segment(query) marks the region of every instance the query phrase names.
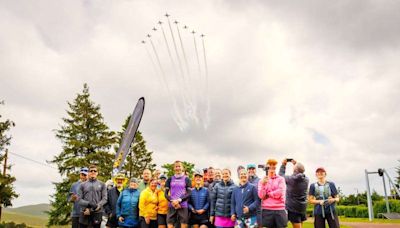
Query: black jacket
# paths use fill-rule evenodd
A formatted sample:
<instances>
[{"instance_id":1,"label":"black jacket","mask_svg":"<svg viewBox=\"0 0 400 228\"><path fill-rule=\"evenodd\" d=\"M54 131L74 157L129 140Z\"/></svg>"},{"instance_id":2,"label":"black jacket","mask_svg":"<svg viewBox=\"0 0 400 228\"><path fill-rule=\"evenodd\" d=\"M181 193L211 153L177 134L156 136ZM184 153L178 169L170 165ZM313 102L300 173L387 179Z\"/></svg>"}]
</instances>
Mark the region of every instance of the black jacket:
<instances>
[{"instance_id":1,"label":"black jacket","mask_svg":"<svg viewBox=\"0 0 400 228\"><path fill-rule=\"evenodd\" d=\"M106 225L106 226L111 227L118 227L118 219L116 215L116 207L118 198L120 194L120 193L117 188L118 187L114 187L107 191L107 202L104 206L104 208L105 212L108 217L108 219Z\"/></svg>"},{"instance_id":2,"label":"black jacket","mask_svg":"<svg viewBox=\"0 0 400 228\"><path fill-rule=\"evenodd\" d=\"M211 210L210 212L211 216L218 216L231 217L231 197L233 190L236 186L233 182L232 180L231 180L226 183L222 181L216 184L213 189L211 193Z\"/></svg>"},{"instance_id":3,"label":"black jacket","mask_svg":"<svg viewBox=\"0 0 400 228\"><path fill-rule=\"evenodd\" d=\"M307 203L307 192L308 188L309 180L303 173L297 173L289 176L285 175L285 171L286 167L282 165L280 168L279 175L285 178L286 186L287 186L286 191L286 209L289 211L304 214L306 213Z\"/></svg>"}]
</instances>

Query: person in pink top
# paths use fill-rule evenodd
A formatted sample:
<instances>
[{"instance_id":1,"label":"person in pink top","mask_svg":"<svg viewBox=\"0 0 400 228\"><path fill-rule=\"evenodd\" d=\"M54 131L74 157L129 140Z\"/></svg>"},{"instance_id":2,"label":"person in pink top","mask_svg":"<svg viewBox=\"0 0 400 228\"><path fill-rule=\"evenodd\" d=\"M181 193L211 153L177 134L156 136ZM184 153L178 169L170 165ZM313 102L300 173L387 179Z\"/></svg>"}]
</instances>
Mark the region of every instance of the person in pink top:
<instances>
[{"instance_id":1,"label":"person in pink top","mask_svg":"<svg viewBox=\"0 0 400 228\"><path fill-rule=\"evenodd\" d=\"M266 170L267 174L258 184L258 195L261 199L262 217L262 227L272 228L276 228L287 227L288 220L287 216L287 212L285 209L285 202L286 184L284 178L276 174L276 170L277 162L275 159L269 159L267 162L265 170Z\"/></svg>"}]
</instances>

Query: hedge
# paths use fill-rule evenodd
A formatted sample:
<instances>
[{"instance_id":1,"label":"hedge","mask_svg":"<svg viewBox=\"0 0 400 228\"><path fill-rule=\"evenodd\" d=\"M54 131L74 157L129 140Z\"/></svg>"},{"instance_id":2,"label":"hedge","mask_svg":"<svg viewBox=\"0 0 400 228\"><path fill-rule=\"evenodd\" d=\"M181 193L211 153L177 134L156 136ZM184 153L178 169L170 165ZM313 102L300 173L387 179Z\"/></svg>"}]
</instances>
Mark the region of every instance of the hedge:
<instances>
[{"instance_id":1,"label":"hedge","mask_svg":"<svg viewBox=\"0 0 400 228\"><path fill-rule=\"evenodd\" d=\"M357 205L355 206L336 206L338 215L341 216L357 218L368 218L368 207L367 207L363 205ZM386 203L383 199L382 201L373 202L374 217L378 217L378 214L382 213L386 213ZM390 211L400 213L400 201L398 200L389 200L389 203ZM306 212L308 216L312 216L313 212L313 207L308 206L310 207L307 207L307 212Z\"/></svg>"}]
</instances>

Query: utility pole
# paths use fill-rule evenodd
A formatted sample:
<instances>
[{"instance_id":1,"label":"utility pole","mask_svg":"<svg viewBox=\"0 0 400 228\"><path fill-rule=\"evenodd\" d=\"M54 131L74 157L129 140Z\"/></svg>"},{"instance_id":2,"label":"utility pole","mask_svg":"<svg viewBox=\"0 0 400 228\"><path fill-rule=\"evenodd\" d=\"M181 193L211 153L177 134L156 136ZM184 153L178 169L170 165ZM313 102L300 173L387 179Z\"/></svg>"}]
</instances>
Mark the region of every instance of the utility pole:
<instances>
[{"instance_id":1,"label":"utility pole","mask_svg":"<svg viewBox=\"0 0 400 228\"><path fill-rule=\"evenodd\" d=\"M5 178L6 173L7 165L8 149L6 149L5 152L4 162L3 171L3 175ZM1 222L2 212L2 206L0 202L0 220Z\"/></svg>"},{"instance_id":2,"label":"utility pole","mask_svg":"<svg viewBox=\"0 0 400 228\"><path fill-rule=\"evenodd\" d=\"M359 205L359 196L358 198L359 194L358 188L355 188L356 192L356 195L357 205Z\"/></svg>"},{"instance_id":3,"label":"utility pole","mask_svg":"<svg viewBox=\"0 0 400 228\"><path fill-rule=\"evenodd\" d=\"M8 150L7 148L5 151L4 165L3 168L3 176L7 175L6 174L7 164Z\"/></svg>"}]
</instances>

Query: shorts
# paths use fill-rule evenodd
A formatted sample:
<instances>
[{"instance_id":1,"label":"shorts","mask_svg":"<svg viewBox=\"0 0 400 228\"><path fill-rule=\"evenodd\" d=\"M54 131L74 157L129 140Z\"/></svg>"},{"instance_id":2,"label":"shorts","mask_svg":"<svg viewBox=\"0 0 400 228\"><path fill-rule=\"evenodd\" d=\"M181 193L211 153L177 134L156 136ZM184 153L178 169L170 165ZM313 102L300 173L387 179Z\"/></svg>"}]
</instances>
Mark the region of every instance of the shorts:
<instances>
[{"instance_id":1,"label":"shorts","mask_svg":"<svg viewBox=\"0 0 400 228\"><path fill-rule=\"evenodd\" d=\"M200 214L191 213L190 219L189 222L190 225L209 225L209 220L208 213L204 212L206 213Z\"/></svg>"},{"instance_id":2,"label":"shorts","mask_svg":"<svg viewBox=\"0 0 400 228\"><path fill-rule=\"evenodd\" d=\"M148 225L145 221L145 218L144 217L140 217L140 228L156 228L158 227L157 220L150 220L150 222Z\"/></svg>"},{"instance_id":3,"label":"shorts","mask_svg":"<svg viewBox=\"0 0 400 228\"><path fill-rule=\"evenodd\" d=\"M287 227L288 219L288 215L286 210L271 210L263 209L262 212L262 226L265 227L272 228L276 228Z\"/></svg>"},{"instance_id":4,"label":"shorts","mask_svg":"<svg viewBox=\"0 0 400 228\"><path fill-rule=\"evenodd\" d=\"M258 215L247 218L238 218L237 221L237 225L241 228L251 228L258 227L257 218L258 220L257 216Z\"/></svg>"},{"instance_id":5,"label":"shorts","mask_svg":"<svg viewBox=\"0 0 400 228\"><path fill-rule=\"evenodd\" d=\"M167 219L167 223L170 224L174 224L177 222L181 223L182 224L188 224L189 220L189 217L188 208L181 208L177 209L173 208L170 207L168 210Z\"/></svg>"},{"instance_id":6,"label":"shorts","mask_svg":"<svg viewBox=\"0 0 400 228\"><path fill-rule=\"evenodd\" d=\"M158 225L167 225L167 215L165 214L157 214L157 221Z\"/></svg>"},{"instance_id":7,"label":"shorts","mask_svg":"<svg viewBox=\"0 0 400 228\"><path fill-rule=\"evenodd\" d=\"M292 223L301 223L307 220L306 215L306 214L297 213L297 212L288 211L288 220Z\"/></svg>"}]
</instances>

